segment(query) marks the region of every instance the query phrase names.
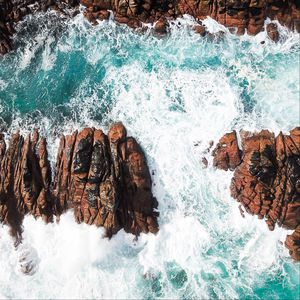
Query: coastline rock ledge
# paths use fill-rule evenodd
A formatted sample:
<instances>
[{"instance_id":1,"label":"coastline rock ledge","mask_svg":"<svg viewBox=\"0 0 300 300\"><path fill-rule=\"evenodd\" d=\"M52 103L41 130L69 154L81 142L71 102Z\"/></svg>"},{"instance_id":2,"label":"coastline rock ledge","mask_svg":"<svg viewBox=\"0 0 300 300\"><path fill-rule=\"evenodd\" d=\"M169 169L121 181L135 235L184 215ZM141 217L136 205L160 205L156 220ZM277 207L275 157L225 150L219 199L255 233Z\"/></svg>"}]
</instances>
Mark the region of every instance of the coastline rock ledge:
<instances>
[{"instance_id":1,"label":"coastline rock ledge","mask_svg":"<svg viewBox=\"0 0 300 300\"><path fill-rule=\"evenodd\" d=\"M31 214L35 217L41 217L47 222L52 222L55 216L59 220L60 215L69 209L73 209L75 218L78 223L84 222L91 225L102 226L106 229L106 235L110 237L122 229L137 236L141 233L156 233L158 229L157 219L158 215L157 208L158 204L151 191L151 180L149 171L143 151L135 139L127 136L125 127L120 123L114 123L106 136L100 129L86 128L79 132L75 131L72 135L61 136L56 163L55 173L52 180L50 164L48 158L46 139L39 136L37 131L25 138L17 132L11 137L7 149L3 134L0 135L0 221L10 226L12 235L16 238L17 245L21 240L22 234L22 220L26 214Z\"/></svg>"},{"instance_id":2,"label":"coastline rock ledge","mask_svg":"<svg viewBox=\"0 0 300 300\"><path fill-rule=\"evenodd\" d=\"M220 140L213 152L214 160L214 166L220 169L227 170L234 170L231 186L231 194L244 208L249 213L265 220L270 230L274 230L276 224L290 230L294 230L292 234L287 236L285 245L289 250L291 256L295 261L300 261L300 127L297 127L290 131L290 135L285 135L280 132L277 137L266 129L254 134L244 131L240 132L242 150L239 149L237 135L235 131L225 134Z\"/></svg>"},{"instance_id":3,"label":"coastline rock ledge","mask_svg":"<svg viewBox=\"0 0 300 300\"><path fill-rule=\"evenodd\" d=\"M11 38L14 32L14 24L21 20L24 16L49 9L61 12L65 15L71 17L77 13L78 9L70 11L70 8L78 8L79 3L86 8L84 14L91 23L97 24L96 20L102 20L109 19L112 11L113 12L115 21L121 24L126 24L133 28L137 28L142 27L144 23L148 23L153 24L154 30L157 34L165 34L168 30L168 20L173 20L186 14L191 15L197 22L193 29L201 35L206 35L206 30L201 21L209 16L238 34L243 34L246 30L249 34L254 35L264 30L264 23L267 18L271 20L277 20L281 24L293 30L300 31L300 2L297 0L174 0L70 0L0 0L0 54L4 54L8 52L12 49ZM275 41L279 40L279 35L276 23L270 23L266 29L269 38Z\"/></svg>"}]
</instances>

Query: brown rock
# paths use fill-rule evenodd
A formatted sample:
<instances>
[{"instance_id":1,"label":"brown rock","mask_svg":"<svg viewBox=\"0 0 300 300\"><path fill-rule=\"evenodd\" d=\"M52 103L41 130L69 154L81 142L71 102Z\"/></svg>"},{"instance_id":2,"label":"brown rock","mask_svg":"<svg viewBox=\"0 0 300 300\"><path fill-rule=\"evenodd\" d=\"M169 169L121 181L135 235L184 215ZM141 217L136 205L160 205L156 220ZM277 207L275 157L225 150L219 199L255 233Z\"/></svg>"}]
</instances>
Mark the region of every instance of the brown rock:
<instances>
[{"instance_id":1,"label":"brown rock","mask_svg":"<svg viewBox=\"0 0 300 300\"><path fill-rule=\"evenodd\" d=\"M44 140L40 141L39 151L37 143L39 138L37 132L32 138L29 134L25 139L17 133L11 137L9 147L2 158L1 164L0 187L1 202L0 215L0 219L11 226L12 233L19 241L22 230L21 227L23 216L28 213L43 217L46 221L50 221L52 216L53 203L49 191L49 187L51 179L50 167L47 157L47 153Z\"/></svg>"},{"instance_id":2,"label":"brown rock","mask_svg":"<svg viewBox=\"0 0 300 300\"><path fill-rule=\"evenodd\" d=\"M166 19L162 18L160 19L155 23L154 28L155 32L162 35L167 33L168 25L168 23Z\"/></svg>"},{"instance_id":3,"label":"brown rock","mask_svg":"<svg viewBox=\"0 0 300 300\"><path fill-rule=\"evenodd\" d=\"M11 225L11 230L17 241L21 239L23 216L29 213L37 217L41 217L47 222L53 221L53 214L58 217L69 208L73 208L76 221L102 226L106 229L107 236L111 236L123 227L128 232L138 235L142 232L150 232L154 233L158 231L157 214L157 202L151 191L151 180L145 157L141 148L133 138L127 136L126 130L122 123L116 123L111 126L107 137L101 130L90 128L84 128L81 132L61 137L57 157L55 177L52 188L51 171L47 151L46 140L40 137L36 130L32 136L28 135L25 139L17 132L11 139L7 151L3 134L0 135L0 221Z\"/></svg>"},{"instance_id":4,"label":"brown rock","mask_svg":"<svg viewBox=\"0 0 300 300\"><path fill-rule=\"evenodd\" d=\"M260 218L265 218L267 224L270 230L273 230L276 224L285 228L295 230L294 234L288 237L286 243L291 252L293 258L299 261L300 198L300 128L298 127L290 131L290 135L284 135L281 133L276 137L268 131L264 130L259 133L253 134L246 132L241 132L242 146L242 159L240 158L239 151L230 149L227 141L234 140L236 133L226 134L221 140L214 152L214 165L219 168L226 170L230 167L230 162L235 154L237 161L242 161L236 168L232 179L231 188L232 197L236 199L240 202L247 212L256 215ZM230 160L228 152L233 154Z\"/></svg>"},{"instance_id":5,"label":"brown rock","mask_svg":"<svg viewBox=\"0 0 300 300\"><path fill-rule=\"evenodd\" d=\"M154 24L155 32L160 35L166 34L168 27L166 19L181 17L185 14L192 15L198 22L209 16L213 18L230 29L231 33L242 34L246 31L250 34L256 34L263 30L265 19L277 20L282 24L294 30L300 30L300 8L296 0L285 1L265 0L247 0L236 1L202 0L198 1L194 0L180 0L176 1L166 0L143 0L145 1L134 0L41 0L32 5L34 1L30 0L17 1L9 0L0 3L0 53L5 54L11 50L11 43L10 38L13 33L13 25L20 20L26 15L38 11L45 11L50 8L64 14L69 17L74 17L78 12L78 10L72 11L66 8L74 8L80 3L86 7L84 14L93 25L97 25L97 19L101 20L105 20L109 18L109 10L113 11L115 21L122 24L126 24L133 28L143 27L143 23L150 23ZM280 37L272 22L267 29L269 37L275 41ZM203 36L206 30L200 25L195 25L194 30Z\"/></svg>"},{"instance_id":6,"label":"brown rock","mask_svg":"<svg viewBox=\"0 0 300 300\"><path fill-rule=\"evenodd\" d=\"M56 201L56 209L58 215L68 208L68 201L69 195L68 187L70 183L71 172L71 168L73 156L75 140L76 140L77 132L74 132L72 135L62 136L60 140L56 164L56 174L54 180L54 189L53 193Z\"/></svg>"},{"instance_id":7,"label":"brown rock","mask_svg":"<svg viewBox=\"0 0 300 300\"><path fill-rule=\"evenodd\" d=\"M290 235L287 235L286 242L285 240L285 245L289 250L289 252L292 258L296 261L300 261L300 226L298 226L294 232Z\"/></svg>"},{"instance_id":8,"label":"brown rock","mask_svg":"<svg viewBox=\"0 0 300 300\"><path fill-rule=\"evenodd\" d=\"M213 165L216 167L227 171L229 168L232 172L241 162L241 152L238 147L237 137L235 131L233 131L233 132L225 134L220 140L216 147L213 151L212 155L214 156Z\"/></svg>"},{"instance_id":9,"label":"brown rock","mask_svg":"<svg viewBox=\"0 0 300 300\"><path fill-rule=\"evenodd\" d=\"M122 123L119 122L112 125L109 131L108 136L110 142L112 143L116 143L122 141L126 138L127 132L126 134L126 130Z\"/></svg>"},{"instance_id":10,"label":"brown rock","mask_svg":"<svg viewBox=\"0 0 300 300\"><path fill-rule=\"evenodd\" d=\"M134 138L129 138L124 142L119 144L118 148L120 155L123 178L122 183L122 191L120 218L126 232L130 232L139 235L140 232L148 233L149 231L155 234L158 230L158 226L156 218L159 215L153 211L157 208L157 202L151 192L151 180L149 170L148 170L145 157L140 147Z\"/></svg>"},{"instance_id":11,"label":"brown rock","mask_svg":"<svg viewBox=\"0 0 300 300\"><path fill-rule=\"evenodd\" d=\"M193 28L194 31L202 36L205 36L207 32L206 33L206 29L205 26L204 26L200 24L196 24L198 25L194 25Z\"/></svg>"},{"instance_id":12,"label":"brown rock","mask_svg":"<svg viewBox=\"0 0 300 300\"><path fill-rule=\"evenodd\" d=\"M267 34L272 41L277 42L278 42L279 38L279 35L278 28L277 24L273 23L269 23L266 28L267 32Z\"/></svg>"}]
</instances>

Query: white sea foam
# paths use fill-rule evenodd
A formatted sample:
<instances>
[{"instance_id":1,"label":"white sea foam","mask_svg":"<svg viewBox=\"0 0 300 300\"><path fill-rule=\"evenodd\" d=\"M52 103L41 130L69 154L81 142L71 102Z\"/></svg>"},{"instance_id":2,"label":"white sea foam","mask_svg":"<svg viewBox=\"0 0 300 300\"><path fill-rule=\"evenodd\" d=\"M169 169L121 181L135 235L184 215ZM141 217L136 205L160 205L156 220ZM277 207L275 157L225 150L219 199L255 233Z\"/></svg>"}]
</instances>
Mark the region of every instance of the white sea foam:
<instances>
[{"instance_id":1,"label":"white sea foam","mask_svg":"<svg viewBox=\"0 0 300 300\"><path fill-rule=\"evenodd\" d=\"M0 91L6 90L4 89L7 87L7 83L3 80L0 80Z\"/></svg>"}]
</instances>

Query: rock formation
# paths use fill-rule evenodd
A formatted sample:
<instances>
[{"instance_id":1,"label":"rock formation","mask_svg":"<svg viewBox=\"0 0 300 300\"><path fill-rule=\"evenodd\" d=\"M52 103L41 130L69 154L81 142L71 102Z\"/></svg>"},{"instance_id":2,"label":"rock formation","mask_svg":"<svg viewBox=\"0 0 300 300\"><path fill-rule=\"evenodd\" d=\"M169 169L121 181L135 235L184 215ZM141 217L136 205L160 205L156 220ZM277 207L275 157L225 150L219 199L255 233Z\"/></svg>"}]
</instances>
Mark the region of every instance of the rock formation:
<instances>
[{"instance_id":1,"label":"rock formation","mask_svg":"<svg viewBox=\"0 0 300 300\"><path fill-rule=\"evenodd\" d=\"M236 132L229 133L221 138L213 153L214 157L214 166L224 170L235 170L233 176L231 186L231 196L239 201L247 212L260 218L265 220L270 230L273 230L276 224L290 230L295 230L292 235L287 236L285 244L294 259L300 261L300 126L290 131L290 135L285 135L281 133L276 137L272 133L267 130L263 130L259 133L241 132L241 142L242 150L238 149L238 144Z\"/></svg>"},{"instance_id":2,"label":"rock formation","mask_svg":"<svg viewBox=\"0 0 300 300\"><path fill-rule=\"evenodd\" d=\"M215 168L216 167L227 171L228 169L232 171L241 163L241 151L238 146L236 133L234 130L233 132L225 134L220 140L213 152L214 159L213 163Z\"/></svg>"},{"instance_id":3,"label":"rock formation","mask_svg":"<svg viewBox=\"0 0 300 300\"><path fill-rule=\"evenodd\" d=\"M52 222L55 216L59 219L60 215L68 209L73 209L76 221L104 227L109 238L122 228L127 232L137 235L150 232L156 233L158 228L156 208L158 204L151 191L151 180L145 157L142 150L134 138L127 136L125 127L120 123L116 123L111 127L107 136L100 130L92 128L86 128L79 132L75 132L71 135L61 136L53 182L47 152L46 139L40 138L37 131L25 138L18 133L13 135L6 150L4 138L0 134L0 221L9 224L17 242L21 239L23 216L29 214L42 218L47 222Z\"/></svg>"},{"instance_id":4,"label":"rock formation","mask_svg":"<svg viewBox=\"0 0 300 300\"><path fill-rule=\"evenodd\" d=\"M282 24L294 30L300 31L300 4L298 0L282 0L278 1L272 0L191 0L92 0L43 0L39 1L31 0L0 0L0 53L5 54L11 49L11 45L10 38L13 33L13 25L26 15L41 10L45 11L49 8L58 10L64 13L68 13L67 8L76 7L81 4L87 8L84 13L88 20L95 24L97 20L101 20L108 19L112 10L115 21L122 24L126 24L132 28L142 27L143 23L150 23L154 24L154 30L159 34L165 34L168 29L168 24L167 20L171 20L186 14L193 16L200 24L193 27L200 35L205 35L205 28L201 23L208 15L238 34L243 34L246 30L250 34L256 34L264 29L264 22L268 17L272 20L277 20ZM275 41L279 40L279 35L276 23L267 26L267 33L270 38Z\"/></svg>"},{"instance_id":5,"label":"rock formation","mask_svg":"<svg viewBox=\"0 0 300 300\"><path fill-rule=\"evenodd\" d=\"M226 0L222 1L218 0L202 0L198 1L192 0L158 0L160 1L146 0L142 1L136 0L82 0L79 2L87 7L86 16L92 21L105 18L107 10L112 10L115 15L115 20L121 23L125 23L132 27L137 27L141 26L142 22L151 23L158 22L160 26L154 25L159 28L159 32L165 31L164 18L172 19L187 14L192 16L199 21L209 16L216 20L227 27L236 28L238 33L244 33L246 29L250 34L255 34L259 32L263 29L265 19L269 17L271 19L276 19L281 23L291 28L295 28L299 30L300 20L300 6L298 1L288 0L290 1L275 1L259 0L255 1L249 0L234 0L236 1Z\"/></svg>"},{"instance_id":6,"label":"rock formation","mask_svg":"<svg viewBox=\"0 0 300 300\"><path fill-rule=\"evenodd\" d=\"M39 11L45 11L48 9L53 9L61 12L68 15L68 9L77 6L80 2L77 0L38 0L40 1L32 0L0 0L0 54L5 54L12 49L11 41L11 37L14 33L14 27L15 23L19 22L23 17L29 14L33 14Z\"/></svg>"}]
</instances>

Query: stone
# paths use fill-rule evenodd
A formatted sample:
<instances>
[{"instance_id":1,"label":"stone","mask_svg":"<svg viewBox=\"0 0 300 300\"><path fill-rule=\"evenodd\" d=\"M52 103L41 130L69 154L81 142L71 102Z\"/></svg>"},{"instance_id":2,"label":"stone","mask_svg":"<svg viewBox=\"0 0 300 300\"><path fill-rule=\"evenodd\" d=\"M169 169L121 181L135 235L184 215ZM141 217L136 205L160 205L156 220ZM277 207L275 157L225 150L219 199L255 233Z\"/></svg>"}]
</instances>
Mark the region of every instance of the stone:
<instances>
[{"instance_id":1,"label":"stone","mask_svg":"<svg viewBox=\"0 0 300 300\"><path fill-rule=\"evenodd\" d=\"M290 235L288 235L285 242L285 246L289 249L289 252L292 258L296 261L300 261L300 226L298 226L294 232Z\"/></svg>"},{"instance_id":2,"label":"stone","mask_svg":"<svg viewBox=\"0 0 300 300\"><path fill-rule=\"evenodd\" d=\"M273 23L269 23L266 27L268 37L273 41L276 42L280 41L279 40L280 35L279 37L278 27L277 24Z\"/></svg>"},{"instance_id":3,"label":"stone","mask_svg":"<svg viewBox=\"0 0 300 300\"><path fill-rule=\"evenodd\" d=\"M242 150L237 149L236 132L230 133L221 138L219 143L213 152L214 158L214 166L224 170L235 169L231 184L231 194L244 208L249 213L265 220L270 230L273 230L276 224L290 230L296 230L293 234L287 237L286 244L290 251L292 257L297 260L300 260L299 252L300 204L300 127L296 127L295 129L291 130L289 135L285 135L280 132L276 138L273 133L263 129L260 133L240 132L241 138Z\"/></svg>"},{"instance_id":4,"label":"stone","mask_svg":"<svg viewBox=\"0 0 300 300\"><path fill-rule=\"evenodd\" d=\"M206 29L205 26L201 25L202 24L199 24L195 25L192 27L194 31L198 34L199 34L203 37L205 36L207 32L206 33Z\"/></svg>"},{"instance_id":5,"label":"stone","mask_svg":"<svg viewBox=\"0 0 300 300\"><path fill-rule=\"evenodd\" d=\"M12 136L7 150L3 134L0 135L0 221L10 226L12 235L20 242L22 233L22 222L25 215L30 214L37 218L42 217L46 223L51 222L69 209L73 209L76 222L105 227L106 236L110 237L122 229L137 236L141 233L158 232L157 211L158 204L151 191L151 179L145 155L135 139L127 136L126 128L120 123L114 123L106 136L101 129L85 128L79 132L75 131L72 135L61 136L58 151L53 181L48 156L46 138L40 137L37 131L25 137L17 133Z\"/></svg>"},{"instance_id":6,"label":"stone","mask_svg":"<svg viewBox=\"0 0 300 300\"><path fill-rule=\"evenodd\" d=\"M42 0L38 2L31 0L19 0L21 1L8 0L0 4L0 54L6 54L12 49L11 40L14 24L19 21L27 14L52 9L61 13L68 17L74 17L79 11L77 8L79 3L86 7L84 14L87 19L94 25L98 24L97 20L107 20L110 15L110 11L112 11L116 22L127 25L133 28L142 28L144 23L149 23L153 24L154 32L159 35L163 35L167 33L168 29L168 23L166 19L171 20L182 16L188 14L195 18L198 23L192 27L199 34L204 36L206 33L205 28L201 25L201 21L209 16L228 28L233 33L240 35L247 31L248 34L254 35L264 30L264 22L268 17L271 21L276 20L282 25L286 26L291 29L300 31L300 9L297 0L284 1L266 0L252 0L230 1L208 0L180 0L176 1L166 0L143 0L145 1L134 0ZM279 40L279 35L276 23L272 22L267 25L266 29L269 38L275 42Z\"/></svg>"},{"instance_id":7,"label":"stone","mask_svg":"<svg viewBox=\"0 0 300 300\"><path fill-rule=\"evenodd\" d=\"M12 235L18 240L20 239L22 230L21 226L24 215L29 214L42 217L46 222L51 221L52 217L53 202L49 190L51 179L50 165L48 161L45 140L39 141L39 137L36 132L33 136L29 135L24 139L18 132L11 137L8 149L5 152L5 147L2 147L2 152L0 182L0 196L1 200L0 209L0 220L5 223L10 224Z\"/></svg>"},{"instance_id":8,"label":"stone","mask_svg":"<svg viewBox=\"0 0 300 300\"><path fill-rule=\"evenodd\" d=\"M214 167L216 167L227 171L228 169L232 171L241 163L241 151L238 146L237 136L235 131L233 131L233 132L225 134L220 140L218 144L216 146L212 154L214 157L213 163Z\"/></svg>"},{"instance_id":9,"label":"stone","mask_svg":"<svg viewBox=\"0 0 300 300\"><path fill-rule=\"evenodd\" d=\"M166 34L168 29L168 23L166 19L162 18L161 18L155 23L154 28L155 32L162 35Z\"/></svg>"}]
</instances>

